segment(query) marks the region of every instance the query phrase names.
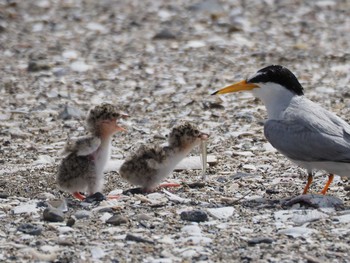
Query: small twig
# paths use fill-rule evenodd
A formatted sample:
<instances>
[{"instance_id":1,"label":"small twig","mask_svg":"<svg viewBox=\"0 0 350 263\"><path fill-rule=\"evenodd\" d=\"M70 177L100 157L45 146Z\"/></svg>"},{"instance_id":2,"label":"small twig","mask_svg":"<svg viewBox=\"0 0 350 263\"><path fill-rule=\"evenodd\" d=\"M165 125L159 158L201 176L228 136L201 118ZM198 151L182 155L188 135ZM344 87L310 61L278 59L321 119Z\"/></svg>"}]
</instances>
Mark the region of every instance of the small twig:
<instances>
[{"instance_id":1,"label":"small twig","mask_svg":"<svg viewBox=\"0 0 350 263\"><path fill-rule=\"evenodd\" d=\"M226 197L221 198L221 201L223 201L230 204L236 204L240 201L242 200L252 192L250 191L244 195L236 200L233 200Z\"/></svg>"}]
</instances>

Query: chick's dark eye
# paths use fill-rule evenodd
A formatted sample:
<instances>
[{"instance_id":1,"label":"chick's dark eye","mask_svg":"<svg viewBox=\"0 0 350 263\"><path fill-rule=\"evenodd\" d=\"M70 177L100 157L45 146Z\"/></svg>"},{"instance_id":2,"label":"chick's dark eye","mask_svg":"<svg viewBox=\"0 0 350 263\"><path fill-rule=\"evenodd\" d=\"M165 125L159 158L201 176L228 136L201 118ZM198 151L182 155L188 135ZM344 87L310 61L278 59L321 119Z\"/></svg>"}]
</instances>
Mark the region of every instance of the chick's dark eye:
<instances>
[{"instance_id":1,"label":"chick's dark eye","mask_svg":"<svg viewBox=\"0 0 350 263\"><path fill-rule=\"evenodd\" d=\"M194 133L197 137L199 135L199 131L197 130L195 130Z\"/></svg>"}]
</instances>

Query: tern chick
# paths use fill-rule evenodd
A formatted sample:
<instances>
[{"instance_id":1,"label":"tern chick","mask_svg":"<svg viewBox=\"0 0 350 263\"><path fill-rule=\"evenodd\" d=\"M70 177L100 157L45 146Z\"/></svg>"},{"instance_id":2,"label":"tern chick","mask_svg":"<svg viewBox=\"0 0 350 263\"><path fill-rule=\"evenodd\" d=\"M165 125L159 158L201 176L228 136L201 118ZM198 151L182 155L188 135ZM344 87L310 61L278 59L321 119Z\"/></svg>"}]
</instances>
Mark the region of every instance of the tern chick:
<instances>
[{"instance_id":1,"label":"tern chick","mask_svg":"<svg viewBox=\"0 0 350 263\"><path fill-rule=\"evenodd\" d=\"M121 167L119 172L122 178L123 178L133 185L141 186L143 192L151 192L173 171L175 167L182 159L186 157L194 147L200 144L201 140L208 140L209 135L199 131L196 127L187 122L174 128L168 136L168 146L163 147L155 146L150 147L143 145L138 149L134 155L128 157Z\"/></svg>"},{"instance_id":2,"label":"tern chick","mask_svg":"<svg viewBox=\"0 0 350 263\"><path fill-rule=\"evenodd\" d=\"M73 194L73 196L81 200L85 199L85 197L79 193L87 191L90 196L102 190L104 180L103 175L103 170L110 157L110 151L112 136L118 131L124 131L124 129L117 124L117 119L124 118L128 115L120 113L115 106L108 104L103 104L90 109L86 120L87 128L91 135L72 141L68 141L65 146L64 152L68 154L62 161L59 167L56 180L60 188Z\"/></svg>"}]
</instances>

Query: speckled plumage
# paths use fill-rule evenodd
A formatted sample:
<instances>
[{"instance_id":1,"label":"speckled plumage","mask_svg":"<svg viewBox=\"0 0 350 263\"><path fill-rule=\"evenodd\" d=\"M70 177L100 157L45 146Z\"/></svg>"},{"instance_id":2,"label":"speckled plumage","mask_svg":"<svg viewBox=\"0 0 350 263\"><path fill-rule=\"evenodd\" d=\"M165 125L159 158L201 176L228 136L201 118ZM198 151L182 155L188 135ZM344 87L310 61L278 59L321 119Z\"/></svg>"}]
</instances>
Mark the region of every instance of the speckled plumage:
<instances>
[{"instance_id":1,"label":"speckled plumage","mask_svg":"<svg viewBox=\"0 0 350 263\"><path fill-rule=\"evenodd\" d=\"M149 146L143 145L132 155L127 158L121 167L119 172L122 178L126 179L130 184L141 186L145 192L151 191L167 176L172 172L178 162L179 163L192 149L192 148L199 144L201 140L209 138L207 134L202 133L195 127L189 123L185 123L185 124L175 127L169 135L168 144L170 145L164 147L156 146Z\"/></svg>"},{"instance_id":2,"label":"speckled plumage","mask_svg":"<svg viewBox=\"0 0 350 263\"><path fill-rule=\"evenodd\" d=\"M93 108L89 111L86 121L88 130L92 133L95 134L99 129L99 122L106 120L117 119L119 119L124 116L116 107L116 106L106 103L105 103L101 105Z\"/></svg>"},{"instance_id":3,"label":"speckled plumage","mask_svg":"<svg viewBox=\"0 0 350 263\"><path fill-rule=\"evenodd\" d=\"M86 120L88 128L92 135L69 141L65 145L64 153L68 154L62 161L59 167L56 180L61 189L72 193L86 191L91 195L102 190L103 184L103 169L110 156L110 147L113 134L122 129L117 125L116 120L122 116L113 105L107 104L103 104L93 108L90 110Z\"/></svg>"}]
</instances>

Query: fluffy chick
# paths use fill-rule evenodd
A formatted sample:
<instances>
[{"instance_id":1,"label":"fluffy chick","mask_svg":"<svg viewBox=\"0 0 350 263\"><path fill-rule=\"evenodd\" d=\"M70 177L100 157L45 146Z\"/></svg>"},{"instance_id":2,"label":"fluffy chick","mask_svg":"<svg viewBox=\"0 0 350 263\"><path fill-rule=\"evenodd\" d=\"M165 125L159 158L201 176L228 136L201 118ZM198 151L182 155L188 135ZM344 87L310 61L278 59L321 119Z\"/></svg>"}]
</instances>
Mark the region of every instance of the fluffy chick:
<instances>
[{"instance_id":1,"label":"fluffy chick","mask_svg":"<svg viewBox=\"0 0 350 263\"><path fill-rule=\"evenodd\" d=\"M110 157L110 151L112 136L118 131L125 130L117 124L117 120L128 116L119 112L116 107L110 104L103 104L90 109L86 120L87 128L91 135L72 141L68 141L65 146L64 152L68 155L64 158L59 166L56 180L60 188L71 193L78 199L82 200L86 197L78 193L87 191L90 196L102 190L104 180L103 175L103 170Z\"/></svg>"},{"instance_id":2,"label":"fluffy chick","mask_svg":"<svg viewBox=\"0 0 350 263\"><path fill-rule=\"evenodd\" d=\"M201 140L208 140L209 135L201 132L194 126L187 122L174 128L171 132L168 139L168 146L163 147L157 146L152 146L150 147L143 145L137 150L135 154L127 158L121 167L119 172L122 178L123 178L133 185L137 185L142 187L143 192L150 192L173 171L175 167L195 146L200 144Z\"/></svg>"}]
</instances>

